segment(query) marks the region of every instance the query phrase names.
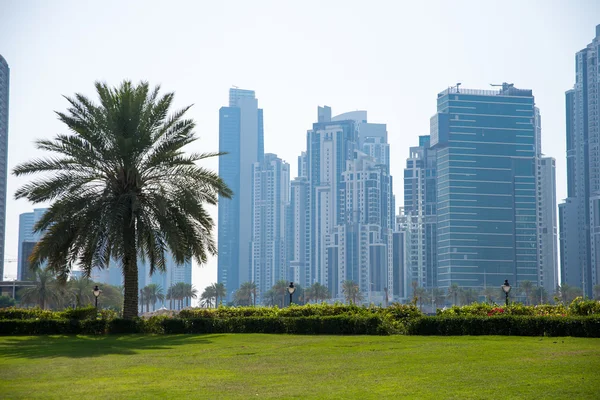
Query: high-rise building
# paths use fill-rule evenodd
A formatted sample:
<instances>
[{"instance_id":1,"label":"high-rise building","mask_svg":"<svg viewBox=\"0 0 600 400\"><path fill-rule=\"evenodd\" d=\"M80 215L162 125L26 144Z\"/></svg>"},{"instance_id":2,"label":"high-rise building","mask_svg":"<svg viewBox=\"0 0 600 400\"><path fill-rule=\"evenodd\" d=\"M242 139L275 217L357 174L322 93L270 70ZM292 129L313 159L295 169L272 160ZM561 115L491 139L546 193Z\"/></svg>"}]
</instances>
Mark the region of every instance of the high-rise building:
<instances>
[{"instance_id":1,"label":"high-rise building","mask_svg":"<svg viewBox=\"0 0 600 400\"><path fill-rule=\"evenodd\" d=\"M436 195L437 191L436 172L436 150L430 147L430 136L419 136L419 146L410 148L410 155L406 162L406 167L404 171L404 207L400 209L402 218L404 222L400 224L407 233L408 244L406 251L408 255L407 276L405 277L409 290L412 290L414 281L418 287L431 288L437 285L437 272ZM413 293L407 292L406 296L411 297Z\"/></svg>"},{"instance_id":2,"label":"high-rise building","mask_svg":"<svg viewBox=\"0 0 600 400\"><path fill-rule=\"evenodd\" d=\"M600 73L598 69L600 53L600 25L596 25L596 37L583 49L576 53L575 61L576 71L576 81L574 87L566 92L567 181L568 197L559 207L561 255L561 282L573 286L583 288L584 295L592 297L592 287L600 283L600 103L598 99L600 92Z\"/></svg>"},{"instance_id":3,"label":"high-rise building","mask_svg":"<svg viewBox=\"0 0 600 400\"><path fill-rule=\"evenodd\" d=\"M486 285L500 286L505 279L516 286L524 280L538 282L538 235L537 176L536 172L538 136L537 118L532 91L518 89L506 82L499 90L475 90L452 87L438 94L437 105L438 112L431 120L431 147L437 151L437 287L446 288L455 283L462 287L480 288Z\"/></svg>"},{"instance_id":4,"label":"high-rise building","mask_svg":"<svg viewBox=\"0 0 600 400\"><path fill-rule=\"evenodd\" d=\"M8 64L4 58L0 54L0 280L3 280L4 274L4 263L5 227L6 207L7 195L6 197L7 174L8 140L9 97L10 70Z\"/></svg>"},{"instance_id":5,"label":"high-rise building","mask_svg":"<svg viewBox=\"0 0 600 400\"><path fill-rule=\"evenodd\" d=\"M258 108L258 102L253 91L234 88L229 91L229 106L221 108L219 112L219 151L229 153L219 158L219 174L234 193L232 199L219 198L218 217L218 282L225 284L229 299L238 286L251 278L251 253L250 246L252 239L252 211L253 165L262 160L264 151L263 116L262 110Z\"/></svg>"},{"instance_id":6,"label":"high-rise building","mask_svg":"<svg viewBox=\"0 0 600 400\"><path fill-rule=\"evenodd\" d=\"M539 278L538 285L542 287L549 293L553 293L559 282L558 259L558 225L556 209L557 204L556 195L555 159L551 157L540 157L538 161L538 203L539 211L538 215L539 247Z\"/></svg>"},{"instance_id":7,"label":"high-rise building","mask_svg":"<svg viewBox=\"0 0 600 400\"><path fill-rule=\"evenodd\" d=\"M358 143L358 131L356 122L351 119L337 120L331 119L331 108L326 106L318 109L318 122L313 124L313 129L308 131L306 157L307 173L310 189L309 197L310 201L310 255L309 270L310 282L318 282L329 287L331 295L335 296L334 289L335 279L330 279L327 258L327 248L330 243L330 236L335 226L342 223L338 192L338 186L342 179L342 174L346 167L346 161L351 160Z\"/></svg>"},{"instance_id":8,"label":"high-rise building","mask_svg":"<svg viewBox=\"0 0 600 400\"><path fill-rule=\"evenodd\" d=\"M375 159L360 151L355 150L353 159L346 162L346 167L337 191L340 220L333 228L327 248L327 268L330 279L329 285L331 292L339 297L343 296L341 282L348 280L354 281L371 301L383 303L386 290L392 295L391 268L392 257L388 252L392 240L391 236L393 227L389 217L393 212L393 201L392 184L386 164L379 164Z\"/></svg>"},{"instance_id":9,"label":"high-rise building","mask_svg":"<svg viewBox=\"0 0 600 400\"><path fill-rule=\"evenodd\" d=\"M274 154L266 153L262 162L256 162L253 167L253 199L252 226L253 230L251 247L252 253L252 258L251 262L252 270L251 280L258 286L257 302L260 302L264 294L279 280L288 280L290 276L287 256L286 239L286 214L289 203L290 183L290 176L289 165Z\"/></svg>"},{"instance_id":10,"label":"high-rise building","mask_svg":"<svg viewBox=\"0 0 600 400\"><path fill-rule=\"evenodd\" d=\"M20 281L28 281L35 280L35 275L30 267L29 257L32 253L34 247L40 240L42 236L42 233L34 232L34 228L47 210L46 208L37 208L32 212L20 214L19 219L19 232L18 245L17 268L17 279Z\"/></svg>"}]
</instances>

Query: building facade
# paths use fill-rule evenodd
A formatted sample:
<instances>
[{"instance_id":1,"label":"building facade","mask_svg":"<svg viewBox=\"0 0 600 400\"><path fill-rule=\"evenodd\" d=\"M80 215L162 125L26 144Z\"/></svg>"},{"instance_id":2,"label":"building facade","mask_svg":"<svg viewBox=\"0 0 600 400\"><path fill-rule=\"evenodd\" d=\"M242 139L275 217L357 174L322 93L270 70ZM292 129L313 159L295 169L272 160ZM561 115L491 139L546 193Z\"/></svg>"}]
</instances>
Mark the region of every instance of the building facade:
<instances>
[{"instance_id":1,"label":"building facade","mask_svg":"<svg viewBox=\"0 0 600 400\"><path fill-rule=\"evenodd\" d=\"M598 69L600 53L600 25L597 25L595 38L583 49L575 54L576 78L574 87L566 92L567 183L568 197L559 207L561 255L561 282L581 288L585 296L593 296L593 286L600 283L600 102L598 98L600 91L600 70Z\"/></svg>"},{"instance_id":2,"label":"building facade","mask_svg":"<svg viewBox=\"0 0 600 400\"><path fill-rule=\"evenodd\" d=\"M286 214L289 203L290 185L290 176L289 165L274 154L267 153L264 157L263 161L255 163L253 167L253 198L252 227L253 231L251 247L252 255L251 263L252 271L251 280L257 285L257 303L261 302L264 294L278 281L283 280L287 281L290 277L287 254L286 231Z\"/></svg>"},{"instance_id":3,"label":"building facade","mask_svg":"<svg viewBox=\"0 0 600 400\"><path fill-rule=\"evenodd\" d=\"M218 210L218 282L225 285L229 299L240 284L251 279L252 212L253 167L256 162L262 161L264 152L263 114L253 91L231 88L229 94L229 106L221 108L219 112L219 151L229 153L219 158L219 175L234 193L231 199L220 198Z\"/></svg>"},{"instance_id":4,"label":"building facade","mask_svg":"<svg viewBox=\"0 0 600 400\"><path fill-rule=\"evenodd\" d=\"M18 255L17 258L17 280L22 281L30 281L35 280L35 273L31 270L31 266L29 261L29 257L32 253L34 247L40 240L42 236L42 233L34 232L34 228L47 210L47 208L37 208L32 212L20 214L19 219Z\"/></svg>"},{"instance_id":5,"label":"building facade","mask_svg":"<svg viewBox=\"0 0 600 400\"><path fill-rule=\"evenodd\" d=\"M410 148L410 155L406 162L406 167L404 171L404 206L400 210L400 224L410 240L406 251L408 255L407 275L405 279L411 291L415 281L418 287L431 288L437 286L437 234L436 197L437 193L436 168L436 150L430 147L430 136L419 136L419 146ZM412 296L412 293L406 293L407 296Z\"/></svg>"},{"instance_id":6,"label":"building facade","mask_svg":"<svg viewBox=\"0 0 600 400\"><path fill-rule=\"evenodd\" d=\"M538 161L538 204L540 211L538 214L539 245L539 275L538 286L543 287L547 293L553 293L559 283L558 254L558 231L556 191L555 159L551 157L540 157Z\"/></svg>"},{"instance_id":7,"label":"building facade","mask_svg":"<svg viewBox=\"0 0 600 400\"><path fill-rule=\"evenodd\" d=\"M8 155L8 129L9 107L10 71L7 61L0 54L0 280L3 280L4 275L5 235L6 204L7 200L6 189L7 181L8 165L7 161Z\"/></svg>"},{"instance_id":8,"label":"building facade","mask_svg":"<svg viewBox=\"0 0 600 400\"><path fill-rule=\"evenodd\" d=\"M503 84L501 90L477 90L450 88L438 94L437 104L438 112L431 120L431 147L437 151L437 287L446 288L455 283L462 287L480 288L487 285L500 286L506 278L515 286L524 280L538 282L537 176L536 172L537 142L536 113L532 91L517 89L511 84Z\"/></svg>"}]
</instances>

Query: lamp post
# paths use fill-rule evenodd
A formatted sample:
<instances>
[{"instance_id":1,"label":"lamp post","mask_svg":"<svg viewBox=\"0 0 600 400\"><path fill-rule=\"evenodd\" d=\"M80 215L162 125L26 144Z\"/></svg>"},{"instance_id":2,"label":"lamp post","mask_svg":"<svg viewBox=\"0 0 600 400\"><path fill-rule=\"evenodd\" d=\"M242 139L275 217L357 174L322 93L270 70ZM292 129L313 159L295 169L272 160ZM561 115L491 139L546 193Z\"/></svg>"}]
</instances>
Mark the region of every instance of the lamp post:
<instances>
[{"instance_id":1,"label":"lamp post","mask_svg":"<svg viewBox=\"0 0 600 400\"><path fill-rule=\"evenodd\" d=\"M509 304L509 293L511 289L511 287L508 281L509 280L505 280L503 285L501 287L505 294L506 304L507 308Z\"/></svg>"},{"instance_id":2,"label":"lamp post","mask_svg":"<svg viewBox=\"0 0 600 400\"><path fill-rule=\"evenodd\" d=\"M98 298L100 295L102 291L99 289L98 285L95 285L93 289L93 294L95 297L95 303L96 313L98 310Z\"/></svg>"},{"instance_id":3,"label":"lamp post","mask_svg":"<svg viewBox=\"0 0 600 400\"><path fill-rule=\"evenodd\" d=\"M290 297L290 307L292 304L292 298L294 291L295 293L296 288L293 282L290 282L290 284L287 289Z\"/></svg>"}]
</instances>

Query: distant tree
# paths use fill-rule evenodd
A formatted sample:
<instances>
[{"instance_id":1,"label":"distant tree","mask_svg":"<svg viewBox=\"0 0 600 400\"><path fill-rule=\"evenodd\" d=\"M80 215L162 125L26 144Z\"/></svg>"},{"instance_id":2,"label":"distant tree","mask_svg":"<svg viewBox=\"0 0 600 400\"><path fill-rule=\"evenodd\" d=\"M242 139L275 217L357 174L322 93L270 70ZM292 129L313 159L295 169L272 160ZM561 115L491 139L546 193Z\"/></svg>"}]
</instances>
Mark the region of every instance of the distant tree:
<instances>
[{"instance_id":1,"label":"distant tree","mask_svg":"<svg viewBox=\"0 0 600 400\"><path fill-rule=\"evenodd\" d=\"M461 290L459 295L463 304L466 305L472 304L472 303L477 301L478 294L476 290L472 288L465 288Z\"/></svg>"},{"instance_id":2,"label":"distant tree","mask_svg":"<svg viewBox=\"0 0 600 400\"><path fill-rule=\"evenodd\" d=\"M558 286L555 294L558 299L565 304L568 304L572 302L572 300L579 296L583 295L582 289L577 287L571 286L567 284L563 284Z\"/></svg>"},{"instance_id":3,"label":"distant tree","mask_svg":"<svg viewBox=\"0 0 600 400\"><path fill-rule=\"evenodd\" d=\"M250 306L254 304L254 295L256 288L256 283L248 281L241 284L237 291L234 294L234 302L239 305Z\"/></svg>"},{"instance_id":4,"label":"distant tree","mask_svg":"<svg viewBox=\"0 0 600 400\"><path fill-rule=\"evenodd\" d=\"M37 304L40 308L45 309L51 301L57 301L60 296L59 286L52 271L48 269L35 269L35 286L22 288L19 292L19 295L22 303L29 304Z\"/></svg>"},{"instance_id":5,"label":"distant tree","mask_svg":"<svg viewBox=\"0 0 600 400\"><path fill-rule=\"evenodd\" d=\"M15 300L12 298L11 297L2 295L1 297L0 295L0 308L13 307L15 304Z\"/></svg>"},{"instance_id":6,"label":"distant tree","mask_svg":"<svg viewBox=\"0 0 600 400\"><path fill-rule=\"evenodd\" d=\"M268 305L273 306L277 304L277 293L272 289L269 290L263 294L263 301L264 305Z\"/></svg>"},{"instance_id":7,"label":"distant tree","mask_svg":"<svg viewBox=\"0 0 600 400\"><path fill-rule=\"evenodd\" d=\"M83 305L91 304L93 301L93 293L94 283L88 278L83 277L73 279L68 282L68 290L70 294L74 297L75 301L75 306L80 307Z\"/></svg>"},{"instance_id":8,"label":"distant tree","mask_svg":"<svg viewBox=\"0 0 600 400\"><path fill-rule=\"evenodd\" d=\"M219 307L219 299L222 299L221 300L225 298L227 294L225 285L222 283L214 283L210 286L212 287L212 291L214 295L215 299L215 307Z\"/></svg>"},{"instance_id":9,"label":"distant tree","mask_svg":"<svg viewBox=\"0 0 600 400\"><path fill-rule=\"evenodd\" d=\"M154 311L156 302L165 300L165 298L162 287L160 285L152 283L154 284L150 284L143 288L144 297L146 298L147 311L149 311L149 306L151 303Z\"/></svg>"},{"instance_id":10,"label":"distant tree","mask_svg":"<svg viewBox=\"0 0 600 400\"><path fill-rule=\"evenodd\" d=\"M600 300L600 284L598 284L593 286L593 295L595 300Z\"/></svg>"},{"instance_id":11,"label":"distant tree","mask_svg":"<svg viewBox=\"0 0 600 400\"><path fill-rule=\"evenodd\" d=\"M346 280L342 282L342 292L346 300L350 304L356 304L364 299L363 293L361 292L358 284L351 280Z\"/></svg>"},{"instance_id":12,"label":"distant tree","mask_svg":"<svg viewBox=\"0 0 600 400\"><path fill-rule=\"evenodd\" d=\"M331 297L329 291L327 287L318 282L316 282L310 286L307 290L309 291L310 295L310 299L315 301L316 302L328 300Z\"/></svg>"},{"instance_id":13,"label":"distant tree","mask_svg":"<svg viewBox=\"0 0 600 400\"><path fill-rule=\"evenodd\" d=\"M416 287L414 290L414 295L418 302L420 310L422 311L422 307L424 301L425 303L428 299L428 292L425 288L421 287Z\"/></svg>"},{"instance_id":14,"label":"distant tree","mask_svg":"<svg viewBox=\"0 0 600 400\"><path fill-rule=\"evenodd\" d=\"M482 290L481 293L485 298L485 301L489 303L496 303L500 294L501 289L497 287L488 286Z\"/></svg>"},{"instance_id":15,"label":"distant tree","mask_svg":"<svg viewBox=\"0 0 600 400\"><path fill-rule=\"evenodd\" d=\"M431 293L431 297L432 297L436 307L440 307L444 305L446 298L446 293L443 289L439 288L433 288Z\"/></svg>"},{"instance_id":16,"label":"distant tree","mask_svg":"<svg viewBox=\"0 0 600 400\"><path fill-rule=\"evenodd\" d=\"M519 286L525 296L526 300L526 305L530 305L531 294L534 289L535 285L531 281L527 280L525 280L521 282L520 281Z\"/></svg>"},{"instance_id":17,"label":"distant tree","mask_svg":"<svg viewBox=\"0 0 600 400\"><path fill-rule=\"evenodd\" d=\"M457 283L452 283L448 289L448 298L452 300L453 300L453 305L458 305L458 297L461 291L461 290Z\"/></svg>"},{"instance_id":18,"label":"distant tree","mask_svg":"<svg viewBox=\"0 0 600 400\"><path fill-rule=\"evenodd\" d=\"M214 283L213 285L207 286L202 293L200 297L201 301L201 305L203 305L207 308L211 308L214 299L215 305L216 303L217 305L216 300L218 297L215 290Z\"/></svg>"},{"instance_id":19,"label":"distant tree","mask_svg":"<svg viewBox=\"0 0 600 400\"><path fill-rule=\"evenodd\" d=\"M288 282L285 280L278 280L272 288L277 294L277 297L279 301L282 308L284 307L285 303L286 296L288 292L287 290L288 286Z\"/></svg>"}]
</instances>

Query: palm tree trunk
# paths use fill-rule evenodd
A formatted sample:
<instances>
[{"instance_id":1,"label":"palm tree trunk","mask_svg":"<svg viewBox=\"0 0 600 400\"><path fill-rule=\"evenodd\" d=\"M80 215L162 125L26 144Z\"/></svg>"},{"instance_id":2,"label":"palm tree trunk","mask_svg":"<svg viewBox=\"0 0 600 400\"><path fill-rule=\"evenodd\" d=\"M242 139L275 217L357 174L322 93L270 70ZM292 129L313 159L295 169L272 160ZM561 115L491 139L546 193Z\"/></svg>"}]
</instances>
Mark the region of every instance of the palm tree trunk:
<instances>
[{"instance_id":1,"label":"palm tree trunk","mask_svg":"<svg viewBox=\"0 0 600 400\"><path fill-rule=\"evenodd\" d=\"M123 319L132 319L138 316L138 271L136 251L135 240L135 229L132 224L131 226L132 218L125 218L125 225L123 231L124 236L125 252L123 259L124 289Z\"/></svg>"}]
</instances>

